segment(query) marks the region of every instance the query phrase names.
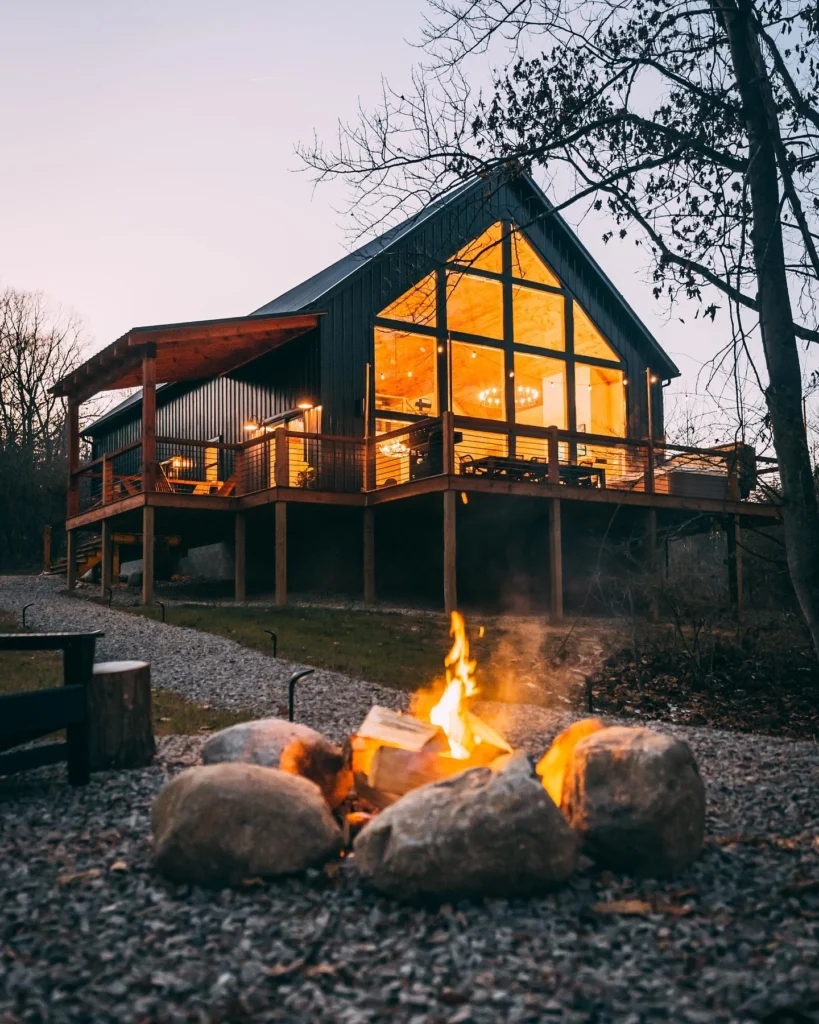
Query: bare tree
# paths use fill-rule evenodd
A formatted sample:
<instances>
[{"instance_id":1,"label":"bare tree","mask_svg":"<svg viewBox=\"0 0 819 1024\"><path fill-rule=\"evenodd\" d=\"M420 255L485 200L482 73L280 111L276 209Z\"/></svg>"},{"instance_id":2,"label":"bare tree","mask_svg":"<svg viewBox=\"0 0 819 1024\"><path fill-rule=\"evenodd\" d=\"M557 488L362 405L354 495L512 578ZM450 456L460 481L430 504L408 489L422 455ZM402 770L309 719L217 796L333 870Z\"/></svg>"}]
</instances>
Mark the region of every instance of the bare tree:
<instances>
[{"instance_id":1,"label":"bare tree","mask_svg":"<svg viewBox=\"0 0 819 1024\"><path fill-rule=\"evenodd\" d=\"M42 294L6 289L0 292L0 474L5 484L0 491L0 564L11 567L32 564L37 558L43 525L54 522L64 514L65 477L67 465L65 446L65 410L63 401L50 393L51 386L80 363L83 344L82 326L77 318L51 306Z\"/></svg>"},{"instance_id":2,"label":"bare tree","mask_svg":"<svg viewBox=\"0 0 819 1024\"><path fill-rule=\"evenodd\" d=\"M756 368L780 469L788 566L803 613L819 653L819 513L803 414L799 340L817 342L816 305L819 263L819 10L813 0L478 0L429 0L431 14L424 27L425 64L414 74L412 90L397 92L385 85L381 107L341 126L334 150L315 144L301 153L320 178L342 177L352 182L354 211L365 226L447 191L474 173L537 171L566 196L555 208L583 202L611 219L603 239L628 238L641 246L651 264L656 301L694 300L711 319L728 306L732 353L751 353L748 339L760 338L765 366ZM470 81L487 75L487 63L494 64L485 94L475 90Z\"/></svg>"}]
</instances>

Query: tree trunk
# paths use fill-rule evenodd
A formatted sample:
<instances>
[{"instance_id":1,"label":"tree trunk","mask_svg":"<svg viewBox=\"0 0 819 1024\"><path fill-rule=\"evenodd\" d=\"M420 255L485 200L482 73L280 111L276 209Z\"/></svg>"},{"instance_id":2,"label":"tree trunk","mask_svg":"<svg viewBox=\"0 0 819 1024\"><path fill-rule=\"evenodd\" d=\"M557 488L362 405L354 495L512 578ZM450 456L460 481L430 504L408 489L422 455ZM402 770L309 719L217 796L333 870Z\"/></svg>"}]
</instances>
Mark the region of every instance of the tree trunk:
<instances>
[{"instance_id":1,"label":"tree trunk","mask_svg":"<svg viewBox=\"0 0 819 1024\"><path fill-rule=\"evenodd\" d=\"M91 684L88 689L90 771L141 767L151 763L155 750L151 716L150 665L144 662L134 661L95 663Z\"/></svg>"},{"instance_id":2,"label":"tree trunk","mask_svg":"<svg viewBox=\"0 0 819 1024\"><path fill-rule=\"evenodd\" d=\"M779 130L769 78L760 49L748 0L712 0L715 12L725 26L748 133L749 147L748 181L752 208L752 247L757 278L760 327L769 380L766 396L782 487L785 545L791 579L818 655L819 651L819 507L812 473L802 408L802 380L785 263L776 150Z\"/></svg>"}]
</instances>

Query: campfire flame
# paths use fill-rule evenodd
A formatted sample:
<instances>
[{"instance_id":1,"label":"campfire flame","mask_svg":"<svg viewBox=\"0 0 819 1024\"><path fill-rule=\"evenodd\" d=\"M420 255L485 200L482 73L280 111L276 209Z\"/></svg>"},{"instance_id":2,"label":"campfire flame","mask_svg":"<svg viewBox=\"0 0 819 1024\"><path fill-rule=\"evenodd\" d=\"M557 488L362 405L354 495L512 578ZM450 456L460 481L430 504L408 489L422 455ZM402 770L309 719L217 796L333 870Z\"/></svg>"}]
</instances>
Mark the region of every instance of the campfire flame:
<instances>
[{"instance_id":1,"label":"campfire flame","mask_svg":"<svg viewBox=\"0 0 819 1024\"><path fill-rule=\"evenodd\" d=\"M469 643L463 617L458 611L452 611L450 634L453 638L453 645L445 660L446 684L443 695L429 713L429 722L440 727L447 736L452 757L460 759L468 759L481 739L475 736L469 717L469 700L477 695L478 689L474 676L476 661L470 659Z\"/></svg>"}]
</instances>

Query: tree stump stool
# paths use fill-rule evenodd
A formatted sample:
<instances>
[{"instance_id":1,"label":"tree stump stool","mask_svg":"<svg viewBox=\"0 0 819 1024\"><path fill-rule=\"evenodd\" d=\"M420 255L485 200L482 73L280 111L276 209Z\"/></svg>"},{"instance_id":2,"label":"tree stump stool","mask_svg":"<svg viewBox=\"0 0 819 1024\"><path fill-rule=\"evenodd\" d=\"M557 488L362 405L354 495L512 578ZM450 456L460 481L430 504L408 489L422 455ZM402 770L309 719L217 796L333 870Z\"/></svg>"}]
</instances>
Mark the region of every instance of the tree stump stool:
<instances>
[{"instance_id":1,"label":"tree stump stool","mask_svg":"<svg viewBox=\"0 0 819 1024\"><path fill-rule=\"evenodd\" d=\"M117 661L94 664L92 681L88 689L90 771L143 767L151 763L155 750L151 713L150 664L142 661Z\"/></svg>"}]
</instances>

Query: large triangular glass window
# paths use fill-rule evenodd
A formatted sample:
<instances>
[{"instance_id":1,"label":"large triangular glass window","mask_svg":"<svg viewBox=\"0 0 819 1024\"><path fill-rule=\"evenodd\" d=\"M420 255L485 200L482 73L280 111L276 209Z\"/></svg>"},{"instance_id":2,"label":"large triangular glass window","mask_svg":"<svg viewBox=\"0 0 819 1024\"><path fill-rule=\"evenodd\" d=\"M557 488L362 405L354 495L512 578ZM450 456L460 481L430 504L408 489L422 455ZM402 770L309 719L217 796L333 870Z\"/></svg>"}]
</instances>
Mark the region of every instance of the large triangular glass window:
<instances>
[{"instance_id":1,"label":"large triangular glass window","mask_svg":"<svg viewBox=\"0 0 819 1024\"><path fill-rule=\"evenodd\" d=\"M511 268L512 276L523 280L552 286L557 288L561 287L559 280L542 260L533 247L519 230L513 230L512 235L512 264Z\"/></svg>"},{"instance_id":2,"label":"large triangular glass window","mask_svg":"<svg viewBox=\"0 0 819 1024\"><path fill-rule=\"evenodd\" d=\"M608 343L579 304L575 301L573 305L574 337L574 351L576 355L608 360L620 363L620 356Z\"/></svg>"},{"instance_id":3,"label":"large triangular glass window","mask_svg":"<svg viewBox=\"0 0 819 1024\"><path fill-rule=\"evenodd\" d=\"M503 262L501 241L502 237L502 226L501 222L497 222L465 246L453 257L453 261L474 268L500 274L503 269Z\"/></svg>"},{"instance_id":4,"label":"large triangular glass window","mask_svg":"<svg viewBox=\"0 0 819 1024\"><path fill-rule=\"evenodd\" d=\"M379 317L395 320L399 320L435 328L436 322L436 274L431 273L389 305L380 311Z\"/></svg>"}]
</instances>

